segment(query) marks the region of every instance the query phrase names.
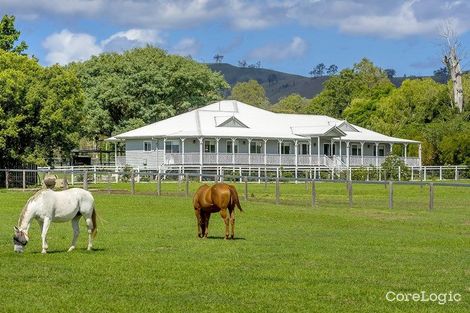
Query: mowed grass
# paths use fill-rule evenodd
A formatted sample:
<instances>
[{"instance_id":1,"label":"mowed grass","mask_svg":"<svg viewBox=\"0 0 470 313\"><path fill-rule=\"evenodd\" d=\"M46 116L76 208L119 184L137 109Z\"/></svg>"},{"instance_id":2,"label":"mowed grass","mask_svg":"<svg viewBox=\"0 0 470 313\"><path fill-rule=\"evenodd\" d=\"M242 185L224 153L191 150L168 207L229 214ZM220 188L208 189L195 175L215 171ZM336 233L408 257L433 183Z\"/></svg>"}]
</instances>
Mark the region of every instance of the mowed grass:
<instances>
[{"instance_id":1,"label":"mowed grass","mask_svg":"<svg viewBox=\"0 0 470 313\"><path fill-rule=\"evenodd\" d=\"M49 233L49 255L41 255L39 226L34 222L30 231L31 239L23 255L13 253L11 237L21 209L32 192L0 191L0 312L352 312L468 312L470 292L470 190L463 188L436 187L435 211L427 211L428 189L411 186L395 186L395 209L388 210L388 191L385 186L354 185L354 207L349 209L345 184L319 184L317 188L317 208L310 207L310 190L302 184L281 186L281 205L274 205L274 185L249 184L249 201L242 201L244 213L236 212L236 240L223 240L224 226L218 215L212 215L208 240L196 239L196 225L190 198L167 196L111 194L101 191L94 191L98 213L101 218L94 251L86 252L86 234L83 220L78 250L67 254L72 235L71 224L52 224ZM440 305L435 302L388 302L384 296L389 290L398 293L426 292L431 293L461 293L462 301ZM162 193L181 193L181 186L162 184ZM137 184L137 192L155 192L155 184ZM240 196L243 200L243 185L238 185ZM191 192L200 184L191 183Z\"/></svg>"}]
</instances>

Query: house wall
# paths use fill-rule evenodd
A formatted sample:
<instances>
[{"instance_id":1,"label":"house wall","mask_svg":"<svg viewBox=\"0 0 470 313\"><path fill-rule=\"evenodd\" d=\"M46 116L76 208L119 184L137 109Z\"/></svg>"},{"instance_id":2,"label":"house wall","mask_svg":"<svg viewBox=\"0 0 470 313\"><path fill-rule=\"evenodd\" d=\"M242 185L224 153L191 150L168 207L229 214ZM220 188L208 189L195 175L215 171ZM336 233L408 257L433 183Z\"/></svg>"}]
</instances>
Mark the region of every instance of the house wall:
<instances>
[{"instance_id":1,"label":"house wall","mask_svg":"<svg viewBox=\"0 0 470 313\"><path fill-rule=\"evenodd\" d=\"M158 163L159 164L163 163L163 155L156 150L157 144L155 140L128 140L125 142L126 146L126 164L133 167L146 168L156 168ZM152 141L152 151L144 151L144 141Z\"/></svg>"}]
</instances>

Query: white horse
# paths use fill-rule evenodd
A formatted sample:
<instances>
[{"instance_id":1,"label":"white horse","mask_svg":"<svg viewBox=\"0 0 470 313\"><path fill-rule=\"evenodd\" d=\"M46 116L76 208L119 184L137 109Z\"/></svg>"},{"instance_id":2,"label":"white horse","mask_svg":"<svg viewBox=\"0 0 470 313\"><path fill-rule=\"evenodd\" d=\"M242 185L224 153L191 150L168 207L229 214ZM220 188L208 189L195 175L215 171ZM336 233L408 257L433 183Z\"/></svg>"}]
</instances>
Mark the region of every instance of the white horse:
<instances>
[{"instance_id":1,"label":"white horse","mask_svg":"<svg viewBox=\"0 0 470 313\"><path fill-rule=\"evenodd\" d=\"M79 221L82 215L85 218L88 230L88 245L87 249L91 251L93 238L95 237L97 228L96 219L96 212L94 204L94 199L91 193L81 188L74 188L62 191L54 191L50 189L44 189L39 191L28 200L21 213L18 223L14 228L15 233L13 239L15 252L23 252L24 248L29 241L28 232L32 219L37 219L42 231L41 237L42 239L42 254L47 252L48 246L46 238L48 229L51 222L61 222L72 221L73 235L72 244L68 250L69 252L75 249L76 243L79 233Z\"/></svg>"}]
</instances>

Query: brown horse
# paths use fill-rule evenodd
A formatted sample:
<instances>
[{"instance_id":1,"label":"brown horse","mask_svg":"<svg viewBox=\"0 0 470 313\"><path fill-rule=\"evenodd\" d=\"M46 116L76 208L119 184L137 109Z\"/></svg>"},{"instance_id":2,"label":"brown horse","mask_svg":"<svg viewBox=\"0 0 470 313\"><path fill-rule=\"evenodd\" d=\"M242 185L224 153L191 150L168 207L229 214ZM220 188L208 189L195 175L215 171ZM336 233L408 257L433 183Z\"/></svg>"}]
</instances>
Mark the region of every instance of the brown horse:
<instances>
[{"instance_id":1,"label":"brown horse","mask_svg":"<svg viewBox=\"0 0 470 313\"><path fill-rule=\"evenodd\" d=\"M193 204L197 220L198 232L198 236L201 238L207 238L208 234L208 228L210 216L211 213L220 212L220 214L225 223L225 239L229 239L229 221L232 226L231 238L234 238L235 217L234 214L235 206L237 206L240 211L243 211L240 205L238 194L234 186L223 183L217 183L210 187L206 184L202 185L195 193L193 199Z\"/></svg>"}]
</instances>

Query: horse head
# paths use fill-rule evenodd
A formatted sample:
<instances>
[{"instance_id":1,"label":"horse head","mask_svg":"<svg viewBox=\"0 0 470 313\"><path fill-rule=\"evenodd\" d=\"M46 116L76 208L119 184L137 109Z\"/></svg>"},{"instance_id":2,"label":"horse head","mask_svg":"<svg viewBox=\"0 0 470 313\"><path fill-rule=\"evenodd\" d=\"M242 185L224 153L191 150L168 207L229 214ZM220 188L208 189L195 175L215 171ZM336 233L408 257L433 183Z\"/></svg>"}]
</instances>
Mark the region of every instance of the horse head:
<instances>
[{"instance_id":1,"label":"horse head","mask_svg":"<svg viewBox=\"0 0 470 313\"><path fill-rule=\"evenodd\" d=\"M14 250L15 252L22 253L29 240L29 238L27 232L15 226L14 229L14 234L13 238Z\"/></svg>"}]
</instances>

